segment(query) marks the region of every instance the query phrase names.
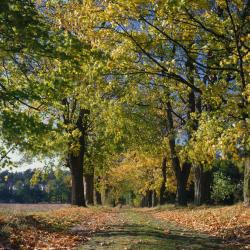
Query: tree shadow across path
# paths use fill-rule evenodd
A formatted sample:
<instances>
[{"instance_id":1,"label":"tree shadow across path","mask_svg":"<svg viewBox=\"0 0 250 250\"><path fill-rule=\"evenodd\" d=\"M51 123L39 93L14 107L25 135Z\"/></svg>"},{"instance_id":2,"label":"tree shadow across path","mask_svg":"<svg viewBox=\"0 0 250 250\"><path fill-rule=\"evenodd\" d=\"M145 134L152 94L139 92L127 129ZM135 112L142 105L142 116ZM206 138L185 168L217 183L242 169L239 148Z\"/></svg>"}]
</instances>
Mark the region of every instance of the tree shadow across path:
<instances>
[{"instance_id":1,"label":"tree shadow across path","mask_svg":"<svg viewBox=\"0 0 250 250\"><path fill-rule=\"evenodd\" d=\"M174 225L152 218L145 214L131 210L124 210L122 209L118 212L114 213L114 219L109 225L102 230L95 233L92 238L87 244L80 247L81 250L100 250L104 249L127 250L144 250L187 249L202 249L207 250L214 249L236 249L224 246L221 240L217 238L211 237L205 234L201 234L180 228Z\"/></svg>"}]
</instances>

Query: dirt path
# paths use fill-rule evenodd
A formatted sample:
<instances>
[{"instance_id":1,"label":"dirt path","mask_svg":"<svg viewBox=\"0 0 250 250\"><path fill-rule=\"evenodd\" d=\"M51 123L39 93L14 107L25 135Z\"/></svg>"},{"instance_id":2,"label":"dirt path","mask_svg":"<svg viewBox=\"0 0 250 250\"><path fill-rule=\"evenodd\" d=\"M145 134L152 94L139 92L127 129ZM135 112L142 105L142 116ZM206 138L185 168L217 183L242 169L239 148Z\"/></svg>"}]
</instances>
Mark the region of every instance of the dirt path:
<instances>
[{"instance_id":1,"label":"dirt path","mask_svg":"<svg viewBox=\"0 0 250 250\"><path fill-rule=\"evenodd\" d=\"M127 250L134 250L138 249L143 250L186 249L237 249L223 246L222 242L218 239L210 237L204 234L198 234L173 225L150 217L146 214L140 211L120 209L121 210L112 210L108 212L113 214L112 215L107 225L102 229L94 233L90 240L84 245L79 248L79 250L100 250L104 249Z\"/></svg>"}]
</instances>

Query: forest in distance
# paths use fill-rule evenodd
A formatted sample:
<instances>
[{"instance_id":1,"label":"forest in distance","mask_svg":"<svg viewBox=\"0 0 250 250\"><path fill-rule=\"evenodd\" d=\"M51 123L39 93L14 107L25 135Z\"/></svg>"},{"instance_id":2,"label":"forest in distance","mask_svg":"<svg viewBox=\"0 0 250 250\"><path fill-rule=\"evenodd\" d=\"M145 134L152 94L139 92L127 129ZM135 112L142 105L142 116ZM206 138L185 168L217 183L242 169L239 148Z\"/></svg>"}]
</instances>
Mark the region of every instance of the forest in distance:
<instances>
[{"instance_id":1,"label":"forest in distance","mask_svg":"<svg viewBox=\"0 0 250 250\"><path fill-rule=\"evenodd\" d=\"M187 200L197 205L231 199L237 193L235 201L244 200L244 204L249 205L250 194L249 83L250 56L249 51L249 1L228 0L208 1L120 1L54 1L4 0L0 7L1 35L0 39L1 75L0 81L1 101L0 123L1 127L1 166L7 167L15 164L9 155L13 152L21 152L27 159L51 159L58 168L65 167L71 172L71 204L82 206L94 203L94 192L100 204L102 195L116 203L129 196L135 205L154 203L164 204L169 199L179 205L187 205ZM33 176L33 181L47 174L38 172Z\"/></svg>"},{"instance_id":2,"label":"forest in distance","mask_svg":"<svg viewBox=\"0 0 250 250\"><path fill-rule=\"evenodd\" d=\"M156 249L250 249L250 25L250 0L34 0L0 0L0 249L8 250L55 249ZM31 163L29 170L22 170Z\"/></svg>"},{"instance_id":3,"label":"forest in distance","mask_svg":"<svg viewBox=\"0 0 250 250\"><path fill-rule=\"evenodd\" d=\"M59 169L55 171L51 170L46 173L42 178L37 179L38 170L33 169L29 169L22 172L16 172L2 171L0 174L0 203L24 203L28 204L39 203L70 203L71 199L70 198L71 183L70 182L70 175L69 171L64 171Z\"/></svg>"},{"instance_id":4,"label":"forest in distance","mask_svg":"<svg viewBox=\"0 0 250 250\"><path fill-rule=\"evenodd\" d=\"M43 203L52 203L63 204L71 202L71 178L69 170L51 169L46 171L43 169L29 169L22 172L14 172L4 171L0 172L0 203L22 203L26 204ZM244 201L243 200L243 176L238 170L236 166L230 165L226 165L223 167L216 167L213 172L210 172L211 184L211 197L207 196L206 204L228 205ZM153 207L158 205L159 203L156 193L151 192L145 196L142 195L136 199L136 189L130 188L129 191L125 192L118 197L105 193L105 189L93 187L93 199L91 202L85 191L85 199L90 206L94 204L98 205L119 206L127 205L132 206ZM172 189L165 192L166 203L171 204L175 204L175 191ZM187 190L187 200L190 204L193 202L194 182L190 181ZM86 180L84 177L84 186L86 190ZM134 181L131 177L131 182Z\"/></svg>"}]
</instances>

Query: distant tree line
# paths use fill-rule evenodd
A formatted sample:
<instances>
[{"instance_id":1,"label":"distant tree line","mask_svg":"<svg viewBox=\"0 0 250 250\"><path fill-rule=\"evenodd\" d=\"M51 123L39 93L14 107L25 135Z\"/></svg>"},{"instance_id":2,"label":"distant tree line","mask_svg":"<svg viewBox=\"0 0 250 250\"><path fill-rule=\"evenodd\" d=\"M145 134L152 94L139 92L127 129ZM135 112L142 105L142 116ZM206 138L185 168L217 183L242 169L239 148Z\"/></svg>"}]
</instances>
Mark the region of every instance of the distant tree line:
<instances>
[{"instance_id":1,"label":"distant tree line","mask_svg":"<svg viewBox=\"0 0 250 250\"><path fill-rule=\"evenodd\" d=\"M69 203L71 198L70 197L71 184L70 181L70 175L68 171L61 170L51 171L44 173L40 171L32 169L27 170L22 172L11 172L7 170L0 172L0 202L11 203L37 203L41 202L56 203Z\"/></svg>"}]
</instances>

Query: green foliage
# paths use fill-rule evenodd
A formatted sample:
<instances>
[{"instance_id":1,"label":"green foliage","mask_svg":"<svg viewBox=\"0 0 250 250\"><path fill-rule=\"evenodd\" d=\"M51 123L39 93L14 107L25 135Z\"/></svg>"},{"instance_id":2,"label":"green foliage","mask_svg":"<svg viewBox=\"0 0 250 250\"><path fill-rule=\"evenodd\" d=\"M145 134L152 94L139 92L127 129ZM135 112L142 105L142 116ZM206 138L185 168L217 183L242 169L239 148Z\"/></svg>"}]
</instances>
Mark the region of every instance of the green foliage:
<instances>
[{"instance_id":1,"label":"green foliage","mask_svg":"<svg viewBox=\"0 0 250 250\"><path fill-rule=\"evenodd\" d=\"M228 198L234 193L236 189L236 185L232 182L231 178L225 175L221 172L215 172L213 178L212 194L211 196L213 200L217 203L222 202Z\"/></svg>"},{"instance_id":2,"label":"green foliage","mask_svg":"<svg viewBox=\"0 0 250 250\"><path fill-rule=\"evenodd\" d=\"M74 1L46 1L45 5L27 0L3 0L0 9L0 128L0 139L5 144L2 151L13 146L30 157L59 157L61 162L65 162L69 155L77 156L81 150L81 139L84 139L84 172L106 177L107 173L111 169L110 183L103 184L113 186L113 194L116 200L121 195L133 192L143 194L148 190L158 190L161 182L160 159L163 155L168 155L168 165L172 166L174 173L179 173L184 163L188 162L210 168L218 157L239 163L249 156L250 141L249 132L249 71L250 53L248 16L249 6L241 1L225 1L219 0L208 4L208 1L156 1L149 0L131 1L96 1L88 0L81 3ZM134 165L126 164L122 165L119 159L133 151L141 158ZM227 191L220 191L214 186L214 198L220 200L229 196ZM228 181L221 176L215 176L220 182L219 190ZM40 173L33 177L34 183L40 179ZM52 189L56 186L57 182L49 182ZM79 122L84 129L79 129ZM9 159L5 157L7 164Z\"/></svg>"}]
</instances>

